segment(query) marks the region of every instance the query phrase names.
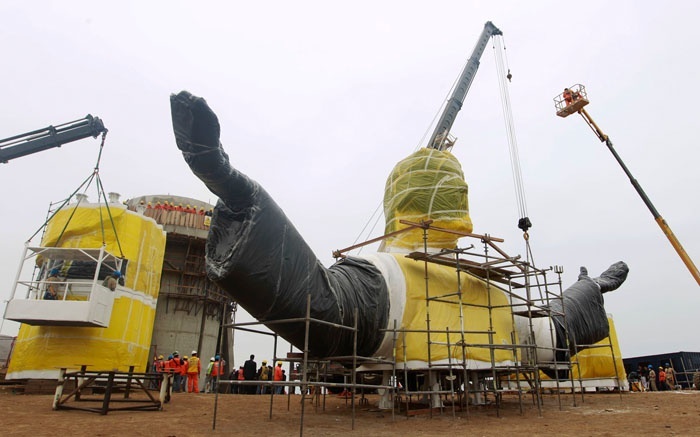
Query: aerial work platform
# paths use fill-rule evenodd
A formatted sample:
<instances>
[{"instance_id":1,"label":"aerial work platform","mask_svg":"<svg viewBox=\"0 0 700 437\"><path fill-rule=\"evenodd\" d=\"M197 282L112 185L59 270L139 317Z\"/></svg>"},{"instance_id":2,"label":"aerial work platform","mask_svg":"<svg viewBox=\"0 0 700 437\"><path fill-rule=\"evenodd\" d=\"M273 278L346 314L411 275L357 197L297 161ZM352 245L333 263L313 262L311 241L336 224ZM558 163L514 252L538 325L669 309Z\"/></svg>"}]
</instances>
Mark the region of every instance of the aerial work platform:
<instances>
[{"instance_id":1,"label":"aerial work platform","mask_svg":"<svg viewBox=\"0 0 700 437\"><path fill-rule=\"evenodd\" d=\"M580 84L576 84L568 88L565 88L563 92L554 98L556 114L561 117L566 117L571 114L579 112L582 108L589 104L589 102L585 86Z\"/></svg>"},{"instance_id":2,"label":"aerial work platform","mask_svg":"<svg viewBox=\"0 0 700 437\"><path fill-rule=\"evenodd\" d=\"M101 248L26 247L17 275L14 287L4 315L5 319L32 325L95 327L109 327L115 292L102 285L101 278L116 270L121 270L123 260ZM29 280L23 279L23 267L38 265L39 271ZM48 299L45 292L50 285L58 289L55 299ZM54 279L49 277L49 271L59 271L58 276Z\"/></svg>"}]
</instances>

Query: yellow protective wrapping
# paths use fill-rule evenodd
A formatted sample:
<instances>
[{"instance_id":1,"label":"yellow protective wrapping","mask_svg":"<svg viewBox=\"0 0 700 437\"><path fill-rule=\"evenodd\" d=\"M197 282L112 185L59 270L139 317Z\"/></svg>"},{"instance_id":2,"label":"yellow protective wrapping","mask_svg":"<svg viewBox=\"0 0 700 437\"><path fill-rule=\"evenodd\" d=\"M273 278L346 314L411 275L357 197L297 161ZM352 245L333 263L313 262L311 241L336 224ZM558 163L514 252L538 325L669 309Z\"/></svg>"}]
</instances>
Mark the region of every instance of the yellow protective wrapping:
<instances>
[{"instance_id":1,"label":"yellow protective wrapping","mask_svg":"<svg viewBox=\"0 0 700 437\"><path fill-rule=\"evenodd\" d=\"M454 268L428 263L429 295L426 296L425 263L412 260L397 254L395 257L406 278L406 302L401 329L426 331L427 311L430 316L430 357L428 357L428 338L425 332L400 334L396 344L396 357L399 362L420 361L428 363L448 359L448 354L453 362L462 362L462 347L456 345L461 341L460 311L459 296L452 295L440 300L432 300L427 304L426 297L436 297L455 293L458 289L457 278ZM490 343L502 345L512 344L511 335L514 331L508 299L502 291L494 287L488 288L484 282L468 275L461 275L461 282L465 339L465 359L491 363L491 349L484 346ZM493 356L497 363L517 359L512 350L496 349ZM449 350L446 332L448 329L450 333ZM488 330L494 332L492 338L487 334Z\"/></svg>"},{"instance_id":2,"label":"yellow protective wrapping","mask_svg":"<svg viewBox=\"0 0 700 437\"><path fill-rule=\"evenodd\" d=\"M125 287L132 290L117 290L108 328L98 328L21 325L8 371L8 377L23 377L34 378L49 377L62 367L75 369L82 365L89 365L88 370L128 370L129 366L135 366L135 371L144 372L150 359L149 353L167 234L154 221L117 205L109 208L121 247L120 251L106 206L89 205L59 211L48 224L42 245L55 246L59 235L63 231L58 247L100 248L103 240L102 231L104 225L106 250L118 256L122 253L129 260L125 277Z\"/></svg>"},{"instance_id":3,"label":"yellow protective wrapping","mask_svg":"<svg viewBox=\"0 0 700 437\"><path fill-rule=\"evenodd\" d=\"M432 226L445 228L461 232L472 233L473 227L469 214L468 199L468 187L460 164L456 157L449 152L426 148L422 148L397 164L387 179L384 197L384 211L386 220L385 235L407 227L400 220L415 222L433 220ZM384 243L386 247L396 247L412 249L423 247L423 235L421 230L412 230L387 238ZM431 232L429 236L429 246L436 248L454 248L458 239L457 235L441 232Z\"/></svg>"},{"instance_id":4,"label":"yellow protective wrapping","mask_svg":"<svg viewBox=\"0 0 700 437\"><path fill-rule=\"evenodd\" d=\"M579 362L579 366L573 365L573 375L574 379L603 378L615 378L617 369L617 375L622 381L626 381L626 374L616 332L612 318L608 316L610 328L610 336L595 344L595 347L581 351L572 358L572 362ZM612 341L612 351L610 347ZM613 362L613 352L615 360Z\"/></svg>"}]
</instances>

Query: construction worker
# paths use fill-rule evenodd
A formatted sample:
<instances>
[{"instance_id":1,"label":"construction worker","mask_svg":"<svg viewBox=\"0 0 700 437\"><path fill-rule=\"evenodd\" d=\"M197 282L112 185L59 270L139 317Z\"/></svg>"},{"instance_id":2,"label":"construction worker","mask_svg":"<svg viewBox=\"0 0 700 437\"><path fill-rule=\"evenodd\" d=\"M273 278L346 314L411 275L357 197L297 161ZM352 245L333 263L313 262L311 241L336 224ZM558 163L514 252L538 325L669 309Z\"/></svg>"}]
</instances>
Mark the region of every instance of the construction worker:
<instances>
[{"instance_id":1,"label":"construction worker","mask_svg":"<svg viewBox=\"0 0 700 437\"><path fill-rule=\"evenodd\" d=\"M188 375L187 375L189 364L189 360L188 356L184 356L181 360L181 364L179 369L181 381L180 380L181 387L181 391L186 393L188 386Z\"/></svg>"},{"instance_id":2,"label":"construction worker","mask_svg":"<svg viewBox=\"0 0 700 437\"><path fill-rule=\"evenodd\" d=\"M47 284L45 292L43 298L45 300L58 300L58 295L59 289L58 282L60 282L59 276L59 269L55 268L50 270L48 278L46 280Z\"/></svg>"},{"instance_id":3,"label":"construction worker","mask_svg":"<svg viewBox=\"0 0 700 437\"><path fill-rule=\"evenodd\" d=\"M670 364L666 362L666 366L664 370L665 374L665 378L666 384L668 390L675 390L675 382L674 371Z\"/></svg>"},{"instance_id":4,"label":"construction worker","mask_svg":"<svg viewBox=\"0 0 700 437\"><path fill-rule=\"evenodd\" d=\"M192 351L188 364L187 374L188 382L187 393L199 393L199 375L201 372L201 365L200 360L198 356L197 351Z\"/></svg>"},{"instance_id":5,"label":"construction worker","mask_svg":"<svg viewBox=\"0 0 700 437\"><path fill-rule=\"evenodd\" d=\"M236 379L239 381L245 381L244 366L239 366L239 368L236 373ZM245 386L241 385L237 386L234 392L234 393L239 394L245 394L246 392Z\"/></svg>"},{"instance_id":6,"label":"construction worker","mask_svg":"<svg viewBox=\"0 0 700 437\"><path fill-rule=\"evenodd\" d=\"M205 380L205 393L209 393L212 392L212 382L211 384L212 376L212 372L215 359L214 357L211 357L206 371Z\"/></svg>"},{"instance_id":7,"label":"construction worker","mask_svg":"<svg viewBox=\"0 0 700 437\"><path fill-rule=\"evenodd\" d=\"M224 370L222 361L219 355L215 355L215 360L212 366L211 375L211 382L212 392L216 393L218 389L218 378L222 375Z\"/></svg>"},{"instance_id":8,"label":"construction worker","mask_svg":"<svg viewBox=\"0 0 700 437\"><path fill-rule=\"evenodd\" d=\"M172 353L172 358L168 361L167 370L173 374L173 392L180 392L182 387L181 384L182 379L181 374L181 368L182 364L178 350Z\"/></svg>"},{"instance_id":9,"label":"construction worker","mask_svg":"<svg viewBox=\"0 0 700 437\"><path fill-rule=\"evenodd\" d=\"M111 275L107 276L103 281L102 285L112 291L115 291L116 288L120 278L122 276L120 271L118 270L114 270Z\"/></svg>"},{"instance_id":10,"label":"construction worker","mask_svg":"<svg viewBox=\"0 0 700 437\"><path fill-rule=\"evenodd\" d=\"M648 365L648 374L650 389L650 391L657 391L657 382L656 384L657 376L652 365Z\"/></svg>"},{"instance_id":11,"label":"construction worker","mask_svg":"<svg viewBox=\"0 0 700 437\"><path fill-rule=\"evenodd\" d=\"M282 362L277 362L277 364L275 368L274 367L273 377L273 381L283 381L284 379L283 371L282 366ZM274 393L277 394L284 394L284 385L274 386Z\"/></svg>"},{"instance_id":12,"label":"construction worker","mask_svg":"<svg viewBox=\"0 0 700 437\"><path fill-rule=\"evenodd\" d=\"M659 366L658 375L658 383L659 381L658 387L659 391L666 391L668 388L666 384L666 374L663 367Z\"/></svg>"},{"instance_id":13,"label":"construction worker","mask_svg":"<svg viewBox=\"0 0 700 437\"><path fill-rule=\"evenodd\" d=\"M565 102L567 106L573 103L573 96L571 91L567 88L565 88L562 95Z\"/></svg>"}]
</instances>

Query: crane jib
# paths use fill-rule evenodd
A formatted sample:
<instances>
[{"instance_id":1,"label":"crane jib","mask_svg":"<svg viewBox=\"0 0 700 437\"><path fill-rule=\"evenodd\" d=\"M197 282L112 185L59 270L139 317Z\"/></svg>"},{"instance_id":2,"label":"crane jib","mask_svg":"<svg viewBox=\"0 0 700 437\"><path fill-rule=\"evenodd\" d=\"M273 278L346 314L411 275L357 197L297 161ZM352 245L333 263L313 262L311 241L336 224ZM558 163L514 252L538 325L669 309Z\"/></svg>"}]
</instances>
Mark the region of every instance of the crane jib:
<instances>
[{"instance_id":1,"label":"crane jib","mask_svg":"<svg viewBox=\"0 0 700 437\"><path fill-rule=\"evenodd\" d=\"M440 150L445 149L446 140L457 115L461 108L478 69L480 63L480 59L490 38L497 35L502 35L502 33L492 22L488 21L485 25L483 30L471 55L465 66L442 114L428 143L428 147Z\"/></svg>"}]
</instances>

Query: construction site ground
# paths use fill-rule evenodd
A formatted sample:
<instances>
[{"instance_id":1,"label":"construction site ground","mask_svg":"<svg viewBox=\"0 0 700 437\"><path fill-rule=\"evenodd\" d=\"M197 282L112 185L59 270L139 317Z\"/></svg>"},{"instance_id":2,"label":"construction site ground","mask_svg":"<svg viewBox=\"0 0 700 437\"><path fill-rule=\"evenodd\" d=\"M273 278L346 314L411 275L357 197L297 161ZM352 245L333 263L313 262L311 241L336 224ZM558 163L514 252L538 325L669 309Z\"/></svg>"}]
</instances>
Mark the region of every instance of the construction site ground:
<instances>
[{"instance_id":1,"label":"construction site ground","mask_svg":"<svg viewBox=\"0 0 700 437\"><path fill-rule=\"evenodd\" d=\"M587 393L583 399L578 393L575 407L570 394L562 395L561 408L556 394L546 393L540 415L529 394L523 401L523 415L517 397L505 396L499 410L494 405L472 406L466 411L453 413L451 409L409 416L376 409L377 395L368 396L369 405L356 405L355 426L353 432L351 400L332 395L325 396L325 409L306 400L302 435L313 436L355 435L360 436L413 436L458 435L498 436L518 435L601 436L634 435L690 436L700 434L700 391L663 392ZM75 410L52 411L53 395L31 395L0 391L0 406L3 435L22 436L66 435L77 436L198 436L203 435L287 436L300 434L301 395L296 395L288 396L275 395L273 417L269 420L270 396L219 394L216 415L216 429L212 429L215 410L215 395L176 393L162 411L111 411L107 415Z\"/></svg>"}]
</instances>

